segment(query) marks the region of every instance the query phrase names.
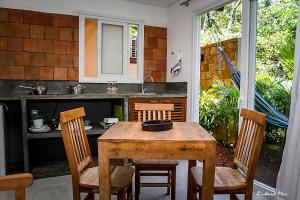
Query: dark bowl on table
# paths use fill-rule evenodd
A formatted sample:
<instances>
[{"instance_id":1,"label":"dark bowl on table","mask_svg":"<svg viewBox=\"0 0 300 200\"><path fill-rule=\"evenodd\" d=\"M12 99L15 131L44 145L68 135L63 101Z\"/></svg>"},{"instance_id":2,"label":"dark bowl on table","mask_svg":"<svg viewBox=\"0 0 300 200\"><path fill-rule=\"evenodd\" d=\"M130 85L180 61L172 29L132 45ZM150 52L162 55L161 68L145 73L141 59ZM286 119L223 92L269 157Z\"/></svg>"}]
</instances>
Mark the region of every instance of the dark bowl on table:
<instances>
[{"instance_id":1,"label":"dark bowl on table","mask_svg":"<svg viewBox=\"0 0 300 200\"><path fill-rule=\"evenodd\" d=\"M142 130L145 131L150 131L154 132L163 131L169 130L173 128L173 121L169 120L149 120L151 121L146 121L142 122Z\"/></svg>"}]
</instances>

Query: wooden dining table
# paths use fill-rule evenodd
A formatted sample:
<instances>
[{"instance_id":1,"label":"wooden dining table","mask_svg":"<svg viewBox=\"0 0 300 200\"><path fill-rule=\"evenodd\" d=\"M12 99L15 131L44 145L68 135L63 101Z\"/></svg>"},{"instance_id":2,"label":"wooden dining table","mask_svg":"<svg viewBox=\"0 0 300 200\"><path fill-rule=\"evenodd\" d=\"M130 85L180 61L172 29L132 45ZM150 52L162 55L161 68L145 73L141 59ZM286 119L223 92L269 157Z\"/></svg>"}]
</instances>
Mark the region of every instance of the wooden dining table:
<instances>
[{"instance_id":1,"label":"wooden dining table","mask_svg":"<svg viewBox=\"0 0 300 200\"><path fill-rule=\"evenodd\" d=\"M188 170L187 193L187 200L193 199L192 196L192 177L190 168L196 165L196 160L203 160L203 177L202 200L208 200L213 199L216 151L216 140L203 128L198 123L188 122L174 122L173 129L160 132L151 132L143 131L140 122L118 122L98 138L99 176L99 195L101 200L111 200L110 175L110 159L156 159L179 160L188 160L189 162Z\"/></svg>"}]
</instances>

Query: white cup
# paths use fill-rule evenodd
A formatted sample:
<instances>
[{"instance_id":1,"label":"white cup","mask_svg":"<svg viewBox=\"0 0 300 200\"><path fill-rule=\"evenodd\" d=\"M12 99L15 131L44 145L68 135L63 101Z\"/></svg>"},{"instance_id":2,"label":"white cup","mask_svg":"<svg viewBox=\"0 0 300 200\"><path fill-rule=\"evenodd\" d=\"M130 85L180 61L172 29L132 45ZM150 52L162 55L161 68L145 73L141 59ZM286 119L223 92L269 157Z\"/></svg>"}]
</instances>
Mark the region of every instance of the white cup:
<instances>
[{"instance_id":1,"label":"white cup","mask_svg":"<svg viewBox=\"0 0 300 200\"><path fill-rule=\"evenodd\" d=\"M42 128L43 124L43 119L36 119L34 120L33 121L33 126L36 128Z\"/></svg>"}]
</instances>

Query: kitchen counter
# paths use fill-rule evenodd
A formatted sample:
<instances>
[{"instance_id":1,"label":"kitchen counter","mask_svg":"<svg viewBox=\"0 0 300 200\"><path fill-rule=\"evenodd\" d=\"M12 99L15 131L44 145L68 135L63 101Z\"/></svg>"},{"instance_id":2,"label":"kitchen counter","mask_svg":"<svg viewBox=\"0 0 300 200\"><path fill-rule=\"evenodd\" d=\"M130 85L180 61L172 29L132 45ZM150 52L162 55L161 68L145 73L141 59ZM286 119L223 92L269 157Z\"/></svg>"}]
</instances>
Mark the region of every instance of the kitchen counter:
<instances>
[{"instance_id":1,"label":"kitchen counter","mask_svg":"<svg viewBox=\"0 0 300 200\"><path fill-rule=\"evenodd\" d=\"M170 92L160 92L156 93L149 91L149 93L144 93L126 92L114 95L109 95L105 93L84 93L80 95L67 94L59 93L61 94L50 93L56 91L51 91L46 95L39 95L17 94L9 94L2 92L0 94L0 102L4 103L9 102L15 101L19 101L20 105L21 113L20 119L22 120L22 132L24 168L25 172L30 170L29 147L29 140L41 140L45 141L52 138L61 138L61 135L59 131L51 131L47 133L40 134L32 133L28 130L29 122L28 124L29 111L37 108L34 106L39 106L40 108L44 107L44 113L52 112L56 109L54 105L61 105L60 110L63 110L73 106L81 106L85 104L88 105L93 106L97 105L98 112L102 113L109 112L113 109L111 105L121 105L122 107L124 120L129 120L129 101L139 99L142 101L152 100L156 98L160 99L164 99L171 101L167 99L182 99L187 97L187 94L184 92L168 91ZM87 135L94 137L101 134L105 131L103 128L94 128L93 130L87 131ZM110 111L105 111L106 108Z\"/></svg>"},{"instance_id":2,"label":"kitchen counter","mask_svg":"<svg viewBox=\"0 0 300 200\"><path fill-rule=\"evenodd\" d=\"M66 94L55 94L39 95L35 95L15 94L0 94L0 100L16 100L29 99L27 100L34 99L115 99L122 98L126 99L129 98L162 98L183 97L187 97L187 93L130 93L113 95L103 94L85 93L80 95Z\"/></svg>"}]
</instances>

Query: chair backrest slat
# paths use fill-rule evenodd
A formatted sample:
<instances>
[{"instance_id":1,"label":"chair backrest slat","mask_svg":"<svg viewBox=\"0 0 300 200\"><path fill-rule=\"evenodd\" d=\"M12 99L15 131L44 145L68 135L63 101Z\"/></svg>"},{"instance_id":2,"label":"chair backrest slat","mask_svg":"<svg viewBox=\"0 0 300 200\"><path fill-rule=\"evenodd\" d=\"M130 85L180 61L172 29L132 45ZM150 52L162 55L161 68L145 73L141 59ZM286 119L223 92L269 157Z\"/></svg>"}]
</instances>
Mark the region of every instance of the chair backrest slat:
<instances>
[{"instance_id":1,"label":"chair backrest slat","mask_svg":"<svg viewBox=\"0 0 300 200\"><path fill-rule=\"evenodd\" d=\"M79 173L83 171L86 167L93 167L92 158L86 134L84 129L83 118L85 115L84 108L78 108L60 113L60 121L62 129L62 135L70 167L72 176L79 177Z\"/></svg>"},{"instance_id":2,"label":"chair backrest slat","mask_svg":"<svg viewBox=\"0 0 300 200\"><path fill-rule=\"evenodd\" d=\"M174 104L158 104L140 103L136 103L135 106L135 110L138 111L138 121L155 120L159 120L163 119L164 120L166 119L171 120L171 112L174 111ZM141 116L142 115L144 116Z\"/></svg>"},{"instance_id":3,"label":"chair backrest slat","mask_svg":"<svg viewBox=\"0 0 300 200\"><path fill-rule=\"evenodd\" d=\"M246 175L246 179L253 180L256 165L259 155L261 147L263 140L266 123L266 115L258 112L244 109L241 109L241 116L243 119L240 131L239 137L235 151L234 162L234 167L240 168Z\"/></svg>"}]
</instances>

